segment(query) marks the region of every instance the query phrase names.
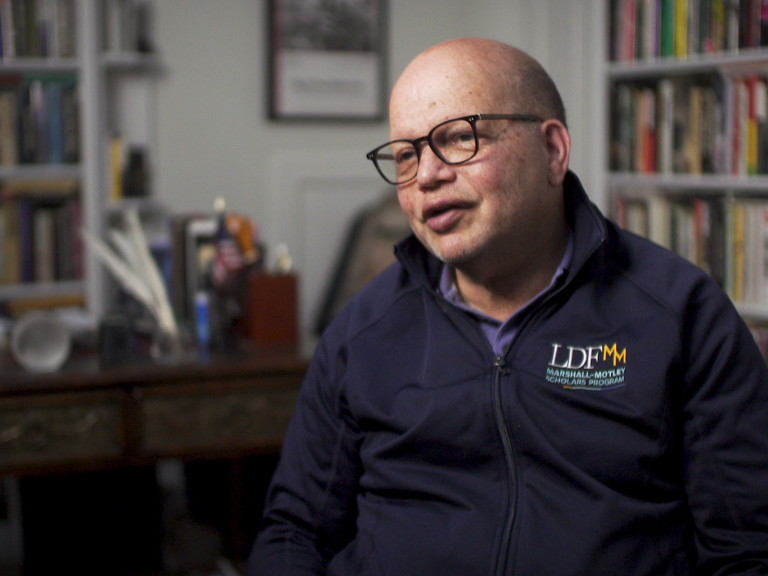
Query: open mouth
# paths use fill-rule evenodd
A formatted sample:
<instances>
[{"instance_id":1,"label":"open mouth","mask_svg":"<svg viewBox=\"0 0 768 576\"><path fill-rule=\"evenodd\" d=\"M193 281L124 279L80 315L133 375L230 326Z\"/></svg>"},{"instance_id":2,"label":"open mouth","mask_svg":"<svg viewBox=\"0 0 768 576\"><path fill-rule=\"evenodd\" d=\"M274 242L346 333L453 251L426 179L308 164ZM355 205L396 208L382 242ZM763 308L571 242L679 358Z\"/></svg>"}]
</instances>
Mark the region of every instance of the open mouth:
<instances>
[{"instance_id":1,"label":"open mouth","mask_svg":"<svg viewBox=\"0 0 768 576\"><path fill-rule=\"evenodd\" d=\"M422 212L422 217L427 226L434 231L438 232L445 231L452 227L461 217L465 209L469 207L468 203L456 201L440 201L425 206Z\"/></svg>"}]
</instances>

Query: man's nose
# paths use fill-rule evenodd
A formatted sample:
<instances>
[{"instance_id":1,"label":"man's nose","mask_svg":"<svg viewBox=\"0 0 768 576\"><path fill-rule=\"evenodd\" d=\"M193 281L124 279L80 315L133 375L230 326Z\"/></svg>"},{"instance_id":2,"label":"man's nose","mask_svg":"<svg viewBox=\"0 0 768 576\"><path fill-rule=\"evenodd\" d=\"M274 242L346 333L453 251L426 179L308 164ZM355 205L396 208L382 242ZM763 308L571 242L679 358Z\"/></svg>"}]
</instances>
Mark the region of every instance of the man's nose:
<instances>
[{"instance_id":1,"label":"man's nose","mask_svg":"<svg viewBox=\"0 0 768 576\"><path fill-rule=\"evenodd\" d=\"M417 181L421 187L431 187L439 182L452 179L455 175L454 167L446 163L440 158L435 153L430 147L425 145L421 152L417 174Z\"/></svg>"}]
</instances>

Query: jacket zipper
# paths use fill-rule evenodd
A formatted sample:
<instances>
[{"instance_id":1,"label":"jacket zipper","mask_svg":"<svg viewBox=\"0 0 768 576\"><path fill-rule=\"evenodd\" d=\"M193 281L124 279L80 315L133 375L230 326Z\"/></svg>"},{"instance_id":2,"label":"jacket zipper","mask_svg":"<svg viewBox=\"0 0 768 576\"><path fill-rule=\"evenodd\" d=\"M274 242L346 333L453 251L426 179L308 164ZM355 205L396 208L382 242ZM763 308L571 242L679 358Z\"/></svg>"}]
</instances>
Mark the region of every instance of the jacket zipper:
<instances>
[{"instance_id":1,"label":"jacket zipper","mask_svg":"<svg viewBox=\"0 0 768 576\"><path fill-rule=\"evenodd\" d=\"M507 508L506 521L497 559L495 574L501 576L505 573L505 569L508 557L508 549L516 513L517 485L515 459L511 441L504 417L501 402L501 376L510 374L506 366L506 362L502 356L496 356L494 364L494 374L492 390L492 399L495 418L499 434L501 438L509 477L509 499Z\"/></svg>"},{"instance_id":2,"label":"jacket zipper","mask_svg":"<svg viewBox=\"0 0 768 576\"><path fill-rule=\"evenodd\" d=\"M510 371L506 366L505 358L526 328L541 314L544 306L555 298L571 281L567 281L559 286L551 293L545 296L537 306L537 310L522 322L515 336L501 355L496 355L480 330L475 327L488 348L494 356L494 375L492 387L492 400L495 420L502 443L510 482L509 502L507 508L507 519L500 545L494 575L499 576L504 576L508 558L513 526L516 515L516 504L518 489L516 474L516 463L512 443L503 413L501 401L501 375L510 375ZM424 285L438 300L450 305L442 294L428 285ZM593 255L605 239L601 240L593 246L579 267ZM400 258L401 263L413 274L413 270ZM447 313L447 309L443 308L443 312Z\"/></svg>"}]
</instances>

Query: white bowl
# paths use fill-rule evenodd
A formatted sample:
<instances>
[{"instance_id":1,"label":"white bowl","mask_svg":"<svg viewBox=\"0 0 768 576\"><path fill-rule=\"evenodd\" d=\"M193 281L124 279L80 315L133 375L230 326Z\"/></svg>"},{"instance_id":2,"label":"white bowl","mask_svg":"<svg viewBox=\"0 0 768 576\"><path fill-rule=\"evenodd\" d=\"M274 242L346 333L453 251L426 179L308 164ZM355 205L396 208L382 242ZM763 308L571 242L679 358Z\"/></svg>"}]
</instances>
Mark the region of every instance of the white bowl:
<instances>
[{"instance_id":1,"label":"white bowl","mask_svg":"<svg viewBox=\"0 0 768 576\"><path fill-rule=\"evenodd\" d=\"M11 332L11 349L14 356L21 366L30 372L50 372L58 370L68 358L71 348L70 334L65 325L50 315L39 311L34 311L26 314L16 321Z\"/></svg>"}]
</instances>

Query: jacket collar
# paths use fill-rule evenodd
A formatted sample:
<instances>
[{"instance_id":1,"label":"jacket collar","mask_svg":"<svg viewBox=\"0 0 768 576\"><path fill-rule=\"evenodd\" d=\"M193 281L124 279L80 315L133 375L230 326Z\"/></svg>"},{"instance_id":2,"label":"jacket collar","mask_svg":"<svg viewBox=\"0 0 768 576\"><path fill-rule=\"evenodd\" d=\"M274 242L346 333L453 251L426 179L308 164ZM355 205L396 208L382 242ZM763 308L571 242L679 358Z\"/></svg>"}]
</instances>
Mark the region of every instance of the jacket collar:
<instances>
[{"instance_id":1,"label":"jacket collar","mask_svg":"<svg viewBox=\"0 0 768 576\"><path fill-rule=\"evenodd\" d=\"M589 199L579 179L571 170L567 172L563 185L567 217L574 237L574 249L572 262L564 282L569 282L604 241L607 233L605 220L601 212ZM426 250L414 234L410 234L396 245L394 249L397 258L405 269L426 288L431 291L437 291L443 263Z\"/></svg>"}]
</instances>

